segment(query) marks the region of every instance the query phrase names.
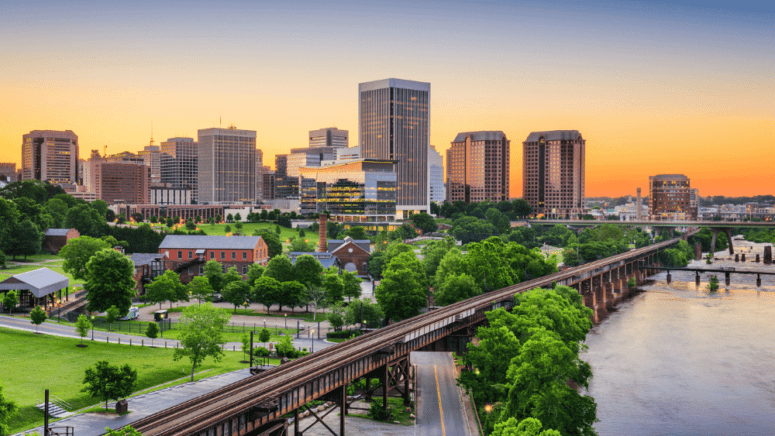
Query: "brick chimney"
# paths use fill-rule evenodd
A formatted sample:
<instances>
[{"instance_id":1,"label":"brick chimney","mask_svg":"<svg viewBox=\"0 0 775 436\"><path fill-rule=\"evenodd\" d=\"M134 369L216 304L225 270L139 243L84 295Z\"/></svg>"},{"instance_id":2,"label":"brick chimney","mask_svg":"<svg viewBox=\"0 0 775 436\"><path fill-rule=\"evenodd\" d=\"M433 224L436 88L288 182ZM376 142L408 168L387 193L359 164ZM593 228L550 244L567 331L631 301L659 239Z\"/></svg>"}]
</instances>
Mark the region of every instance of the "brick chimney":
<instances>
[{"instance_id":1,"label":"brick chimney","mask_svg":"<svg viewBox=\"0 0 775 436\"><path fill-rule=\"evenodd\" d=\"M327 236L326 228L327 216L324 212L319 215L319 244L318 251L322 253L327 251Z\"/></svg>"}]
</instances>

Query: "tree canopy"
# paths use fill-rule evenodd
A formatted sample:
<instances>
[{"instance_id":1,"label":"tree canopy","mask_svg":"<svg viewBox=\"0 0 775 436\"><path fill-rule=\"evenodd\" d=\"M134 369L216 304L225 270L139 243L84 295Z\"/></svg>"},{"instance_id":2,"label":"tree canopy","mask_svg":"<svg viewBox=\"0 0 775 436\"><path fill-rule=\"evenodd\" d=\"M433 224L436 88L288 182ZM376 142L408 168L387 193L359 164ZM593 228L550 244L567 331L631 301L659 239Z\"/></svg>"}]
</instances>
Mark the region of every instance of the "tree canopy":
<instances>
[{"instance_id":1,"label":"tree canopy","mask_svg":"<svg viewBox=\"0 0 775 436\"><path fill-rule=\"evenodd\" d=\"M179 339L182 348L175 349L173 357L176 361L186 357L190 360L192 365L191 376L193 382L195 368L199 365L208 357L212 357L216 362L220 361L223 355L222 346L225 342L223 338L223 328L229 321L231 316L215 307L210 303L200 305L193 305L185 307L179 321L180 334Z\"/></svg>"},{"instance_id":2,"label":"tree canopy","mask_svg":"<svg viewBox=\"0 0 775 436\"><path fill-rule=\"evenodd\" d=\"M104 249L94 254L86 265L86 280L84 287L87 292L86 297L88 302L86 309L91 312L103 312L114 305L120 310L123 317L127 314L132 304L131 300L136 294L134 276L134 263L123 254L113 249Z\"/></svg>"},{"instance_id":3,"label":"tree canopy","mask_svg":"<svg viewBox=\"0 0 775 436\"><path fill-rule=\"evenodd\" d=\"M88 236L81 236L70 240L60 251L59 255L64 259L63 266L64 271L71 274L76 280L85 278L86 270L86 265L93 255L102 250L111 248L110 244L106 241Z\"/></svg>"}]
</instances>

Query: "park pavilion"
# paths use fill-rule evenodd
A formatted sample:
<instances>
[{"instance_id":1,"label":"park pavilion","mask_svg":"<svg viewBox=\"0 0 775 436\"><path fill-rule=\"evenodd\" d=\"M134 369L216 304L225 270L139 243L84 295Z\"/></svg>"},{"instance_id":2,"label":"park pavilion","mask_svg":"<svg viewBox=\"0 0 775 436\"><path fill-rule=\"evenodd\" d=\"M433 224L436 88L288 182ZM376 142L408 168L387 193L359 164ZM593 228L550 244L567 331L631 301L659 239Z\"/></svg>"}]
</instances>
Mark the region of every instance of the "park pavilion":
<instances>
[{"instance_id":1,"label":"park pavilion","mask_svg":"<svg viewBox=\"0 0 775 436\"><path fill-rule=\"evenodd\" d=\"M8 278L0 282L0 291L3 295L12 290L16 290L19 298L19 306L24 307L34 307L40 305L46 310L58 304L64 299L68 299L69 289L69 279L65 276L47 268L41 268L35 270L15 275Z\"/></svg>"}]
</instances>

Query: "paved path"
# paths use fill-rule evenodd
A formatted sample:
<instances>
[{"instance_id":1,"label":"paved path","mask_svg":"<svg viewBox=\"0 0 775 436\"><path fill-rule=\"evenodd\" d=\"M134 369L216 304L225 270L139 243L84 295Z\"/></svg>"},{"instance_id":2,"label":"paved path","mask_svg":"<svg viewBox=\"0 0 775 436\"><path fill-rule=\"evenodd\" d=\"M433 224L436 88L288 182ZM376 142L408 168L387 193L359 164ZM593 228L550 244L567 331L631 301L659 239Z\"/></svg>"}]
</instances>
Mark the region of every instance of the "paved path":
<instances>
[{"instance_id":1,"label":"paved path","mask_svg":"<svg viewBox=\"0 0 775 436\"><path fill-rule=\"evenodd\" d=\"M151 340L145 337L95 330L89 334L85 340L91 340L92 334L95 341L116 343L120 340L122 344L128 344L139 345L144 341L144 346L151 346ZM45 322L38 327L38 333L80 339L74 327L52 322ZM36 328L28 318L0 315L0 327L35 332ZM301 338L294 337L294 346L306 349L311 351L313 339L304 337L304 332ZM180 343L176 340L160 338L153 341L153 347L166 347L173 348ZM320 350L335 345L322 339L314 339L314 350ZM227 350L241 350L241 343L235 342L229 342L224 345ZM254 337L254 346L261 346Z\"/></svg>"},{"instance_id":2,"label":"paved path","mask_svg":"<svg viewBox=\"0 0 775 436\"><path fill-rule=\"evenodd\" d=\"M479 436L469 432L468 419L463 404L458 386L456 385L455 368L454 362L450 353L434 352L412 352L411 357L411 363L417 366L418 375L417 412L416 434L424 436Z\"/></svg>"},{"instance_id":3,"label":"paved path","mask_svg":"<svg viewBox=\"0 0 775 436\"><path fill-rule=\"evenodd\" d=\"M114 429L118 428L162 410L207 393L250 376L248 369L244 369L216 376L137 396L128 399L128 405L131 413L123 416L113 416L90 413L77 415L58 421L50 426L67 426L74 427L74 434L78 436L97 436L103 434L106 427ZM38 431L41 435L44 430L40 427L27 432ZM108 403L113 407L114 403Z\"/></svg>"}]
</instances>

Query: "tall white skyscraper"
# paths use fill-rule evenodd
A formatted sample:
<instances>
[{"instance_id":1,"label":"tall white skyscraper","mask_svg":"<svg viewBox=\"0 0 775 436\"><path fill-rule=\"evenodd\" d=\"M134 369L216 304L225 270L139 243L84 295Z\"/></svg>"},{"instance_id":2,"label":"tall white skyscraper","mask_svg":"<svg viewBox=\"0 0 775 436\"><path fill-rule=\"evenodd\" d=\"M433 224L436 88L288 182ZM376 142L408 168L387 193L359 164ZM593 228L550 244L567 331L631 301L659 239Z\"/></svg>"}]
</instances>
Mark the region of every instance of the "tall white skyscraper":
<instances>
[{"instance_id":1,"label":"tall white skyscraper","mask_svg":"<svg viewBox=\"0 0 775 436\"><path fill-rule=\"evenodd\" d=\"M446 199L446 192L444 184L444 175L443 160L441 155L431 144L429 152L429 174L430 196L430 201L441 203Z\"/></svg>"},{"instance_id":2,"label":"tall white skyscraper","mask_svg":"<svg viewBox=\"0 0 775 436\"><path fill-rule=\"evenodd\" d=\"M76 183L78 179L78 156L79 152L78 137L72 130L65 131L35 130L23 135L22 154L22 180L34 180L49 181L53 183L63 182Z\"/></svg>"},{"instance_id":3,"label":"tall white skyscraper","mask_svg":"<svg viewBox=\"0 0 775 436\"><path fill-rule=\"evenodd\" d=\"M430 122L430 83L396 79L386 79L359 84L359 128L361 156L367 159L397 160L397 216L404 217L414 212L429 211L429 166L428 162Z\"/></svg>"},{"instance_id":4,"label":"tall white skyscraper","mask_svg":"<svg viewBox=\"0 0 775 436\"><path fill-rule=\"evenodd\" d=\"M238 129L232 126L227 129L219 128L202 129L198 131L198 175L199 203L229 203L254 202L256 198L255 190L256 186L256 131Z\"/></svg>"}]
</instances>

